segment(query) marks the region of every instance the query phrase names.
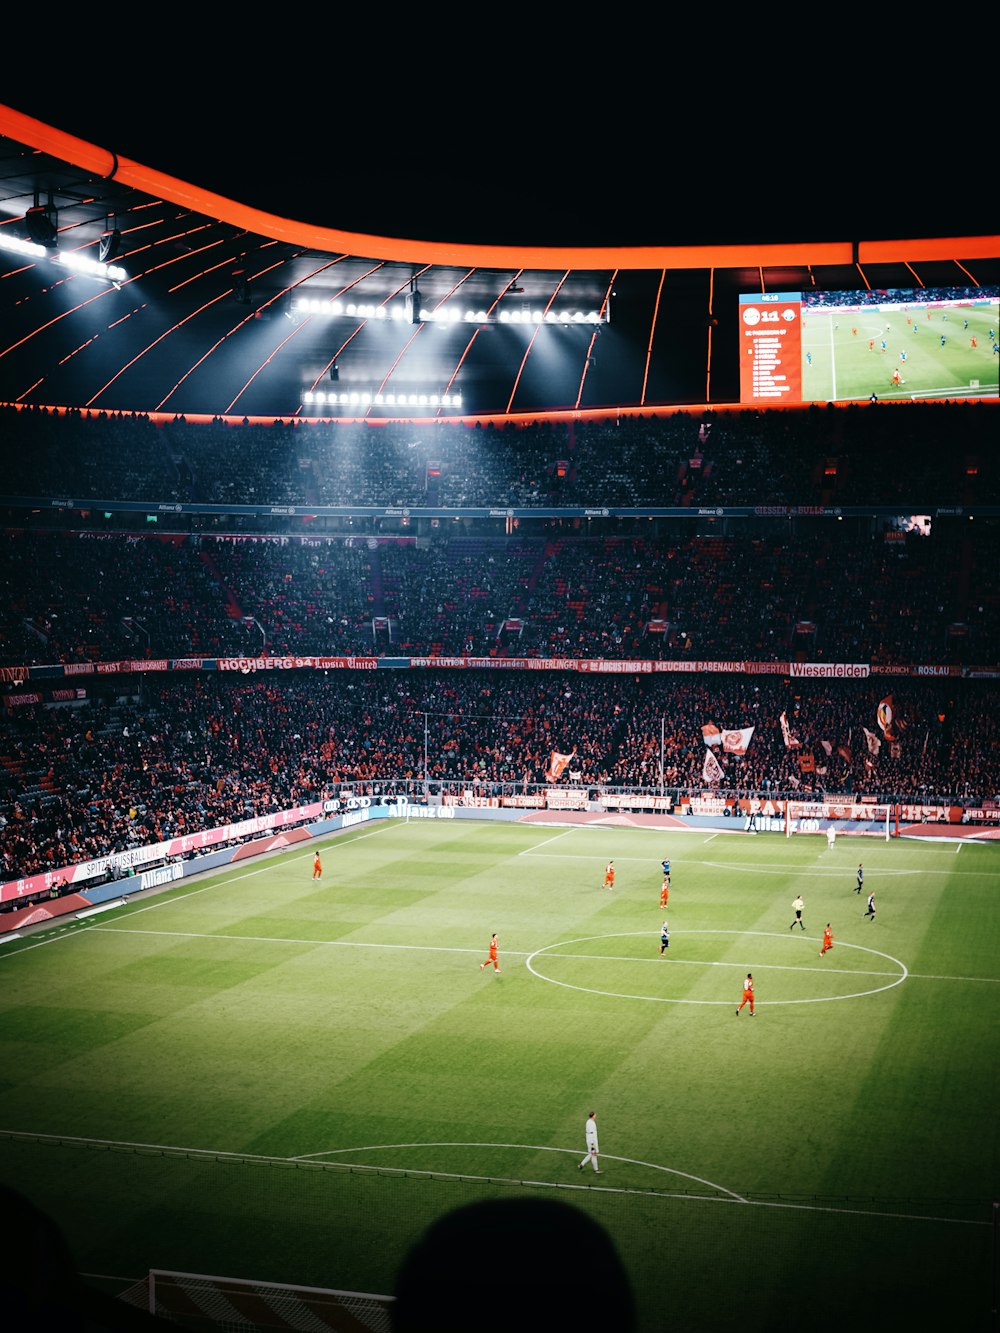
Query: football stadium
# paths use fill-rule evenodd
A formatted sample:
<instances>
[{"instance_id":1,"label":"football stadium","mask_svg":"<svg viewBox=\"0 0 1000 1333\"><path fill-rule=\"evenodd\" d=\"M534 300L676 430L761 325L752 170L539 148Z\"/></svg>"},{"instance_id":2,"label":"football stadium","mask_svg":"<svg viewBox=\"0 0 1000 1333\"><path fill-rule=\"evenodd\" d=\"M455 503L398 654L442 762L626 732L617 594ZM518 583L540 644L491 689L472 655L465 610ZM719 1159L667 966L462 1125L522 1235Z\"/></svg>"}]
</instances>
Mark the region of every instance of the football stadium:
<instances>
[{"instance_id":1,"label":"football stadium","mask_svg":"<svg viewBox=\"0 0 1000 1333\"><path fill-rule=\"evenodd\" d=\"M808 243L538 248L403 241L264 211L84 138L81 125L0 106L7 200L0 218L0 510L0 1180L7 1220L6 1297L17 1327L260 1331L602 1326L621 1333L999 1327L1000 471L997 458L1000 239L971 234Z\"/></svg>"}]
</instances>

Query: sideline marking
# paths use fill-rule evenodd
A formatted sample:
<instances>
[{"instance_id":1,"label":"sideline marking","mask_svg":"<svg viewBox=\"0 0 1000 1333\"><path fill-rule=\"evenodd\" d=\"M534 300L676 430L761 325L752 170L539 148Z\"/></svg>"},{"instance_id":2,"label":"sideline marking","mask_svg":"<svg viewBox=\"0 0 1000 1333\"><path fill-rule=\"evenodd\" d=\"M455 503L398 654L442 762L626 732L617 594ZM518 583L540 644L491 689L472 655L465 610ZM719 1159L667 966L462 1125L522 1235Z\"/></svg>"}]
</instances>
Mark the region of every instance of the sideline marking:
<instances>
[{"instance_id":1,"label":"sideline marking","mask_svg":"<svg viewBox=\"0 0 1000 1333\"><path fill-rule=\"evenodd\" d=\"M542 847L558 841L575 830L568 828L552 836L532 845L531 847L523 849L517 853L518 857L528 856L536 852ZM576 859L593 859L589 857Z\"/></svg>"},{"instance_id":2,"label":"sideline marking","mask_svg":"<svg viewBox=\"0 0 1000 1333\"><path fill-rule=\"evenodd\" d=\"M268 863L251 870L235 872L234 863L229 864L234 867L234 874L224 865L196 873L192 878L198 882L203 875L212 877L207 882L182 894L176 893L167 893L153 901L137 907L127 913L129 918L155 909L165 908L174 904L183 902L190 898L213 888L220 888L274 869L273 855L283 856L295 851L294 845L282 851L265 855L269 856ZM75 935L79 933L76 927L81 926L89 930L97 927L86 922L76 922L62 927L54 925L52 930L40 931L38 941L33 944L26 944L24 948L15 952L17 956L29 951L66 938L72 938L66 932L73 931ZM345 840L352 842L375 835L384 830L373 828L368 832L360 833ZM315 849L311 847L307 853L293 856L289 855L289 861L296 860L309 861ZM183 879L176 882L178 886L183 883ZM315 842L326 845L316 838ZM132 890L134 894L143 890ZM388 821L390 828L393 821ZM54 923L59 918L53 918ZM169 885L163 887L169 889Z\"/></svg>"}]
</instances>

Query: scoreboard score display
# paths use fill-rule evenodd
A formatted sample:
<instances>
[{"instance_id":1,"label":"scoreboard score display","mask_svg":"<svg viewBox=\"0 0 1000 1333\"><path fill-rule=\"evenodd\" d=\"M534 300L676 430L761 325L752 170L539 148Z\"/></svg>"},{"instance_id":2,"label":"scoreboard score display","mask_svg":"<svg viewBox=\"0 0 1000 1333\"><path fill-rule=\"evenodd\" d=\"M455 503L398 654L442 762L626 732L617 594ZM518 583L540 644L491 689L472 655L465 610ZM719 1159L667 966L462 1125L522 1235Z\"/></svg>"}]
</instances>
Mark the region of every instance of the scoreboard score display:
<instances>
[{"instance_id":1,"label":"scoreboard score display","mask_svg":"<svg viewBox=\"0 0 1000 1333\"><path fill-rule=\"evenodd\" d=\"M740 403L767 406L835 401L969 399L1000 397L1000 288L903 289L832 292L740 294L739 301Z\"/></svg>"}]
</instances>

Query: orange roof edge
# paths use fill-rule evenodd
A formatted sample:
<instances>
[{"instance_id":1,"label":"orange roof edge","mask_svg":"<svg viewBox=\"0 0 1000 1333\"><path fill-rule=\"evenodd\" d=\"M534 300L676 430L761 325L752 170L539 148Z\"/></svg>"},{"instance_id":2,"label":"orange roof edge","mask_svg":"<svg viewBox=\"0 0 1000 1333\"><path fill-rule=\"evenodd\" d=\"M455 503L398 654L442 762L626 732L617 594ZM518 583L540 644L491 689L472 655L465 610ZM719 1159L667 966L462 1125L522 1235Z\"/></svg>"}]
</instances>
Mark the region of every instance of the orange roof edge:
<instances>
[{"instance_id":1,"label":"orange roof edge","mask_svg":"<svg viewBox=\"0 0 1000 1333\"><path fill-rule=\"evenodd\" d=\"M938 259L970 259L1000 256L1000 236L857 242L829 242L715 246L528 247L453 243L374 236L321 227L267 213L188 183L82 140L0 103L0 134L79 167L92 176L115 180L149 196L161 198L259 235L325 253L345 253L399 262L494 268L622 269L627 270L768 267L843 264Z\"/></svg>"}]
</instances>

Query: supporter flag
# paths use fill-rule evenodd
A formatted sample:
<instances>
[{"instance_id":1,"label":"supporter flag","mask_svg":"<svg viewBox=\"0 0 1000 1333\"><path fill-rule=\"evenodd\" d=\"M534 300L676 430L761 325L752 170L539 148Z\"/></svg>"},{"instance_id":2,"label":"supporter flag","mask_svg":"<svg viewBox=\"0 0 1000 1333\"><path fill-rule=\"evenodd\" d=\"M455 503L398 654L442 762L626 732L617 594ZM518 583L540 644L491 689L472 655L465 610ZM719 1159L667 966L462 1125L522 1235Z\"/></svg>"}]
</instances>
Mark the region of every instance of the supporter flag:
<instances>
[{"instance_id":1,"label":"supporter flag","mask_svg":"<svg viewBox=\"0 0 1000 1333\"><path fill-rule=\"evenodd\" d=\"M837 753L850 765L852 761L852 754L849 745L845 744L842 744L837 747Z\"/></svg>"},{"instance_id":2,"label":"supporter flag","mask_svg":"<svg viewBox=\"0 0 1000 1333\"><path fill-rule=\"evenodd\" d=\"M825 754L828 758L832 755L833 749L832 743L828 740L821 740L820 744L823 749Z\"/></svg>"},{"instance_id":3,"label":"supporter flag","mask_svg":"<svg viewBox=\"0 0 1000 1333\"><path fill-rule=\"evenodd\" d=\"M557 781L564 773L570 761L576 754L576 746L570 753L566 754L555 751L551 751L549 766L544 775L547 781Z\"/></svg>"},{"instance_id":4,"label":"supporter flag","mask_svg":"<svg viewBox=\"0 0 1000 1333\"><path fill-rule=\"evenodd\" d=\"M706 748L702 774L703 783L714 784L722 782L725 774L712 748Z\"/></svg>"},{"instance_id":5,"label":"supporter flag","mask_svg":"<svg viewBox=\"0 0 1000 1333\"><path fill-rule=\"evenodd\" d=\"M722 747L725 752L741 756L746 755L755 727L751 726L747 728L726 730L722 734Z\"/></svg>"},{"instance_id":6,"label":"supporter flag","mask_svg":"<svg viewBox=\"0 0 1000 1333\"><path fill-rule=\"evenodd\" d=\"M783 711L780 715L780 720L781 729L786 749L798 748L801 742L792 734L787 717L787 713Z\"/></svg>"},{"instance_id":7,"label":"supporter flag","mask_svg":"<svg viewBox=\"0 0 1000 1333\"><path fill-rule=\"evenodd\" d=\"M877 707L877 722L884 736L887 741L897 740L901 728L897 717L892 694L891 694L880 701Z\"/></svg>"},{"instance_id":8,"label":"supporter flag","mask_svg":"<svg viewBox=\"0 0 1000 1333\"><path fill-rule=\"evenodd\" d=\"M868 750L870 755L874 756L878 756L881 746L881 740L866 728L862 727L867 743Z\"/></svg>"},{"instance_id":9,"label":"supporter flag","mask_svg":"<svg viewBox=\"0 0 1000 1333\"><path fill-rule=\"evenodd\" d=\"M722 734L719 728L712 723L702 726L702 732L704 743L708 746L713 746L721 744L722 738Z\"/></svg>"},{"instance_id":10,"label":"supporter flag","mask_svg":"<svg viewBox=\"0 0 1000 1333\"><path fill-rule=\"evenodd\" d=\"M815 759L811 752L802 752L798 757L798 761L800 772L804 774L808 773L812 773L816 771Z\"/></svg>"}]
</instances>

